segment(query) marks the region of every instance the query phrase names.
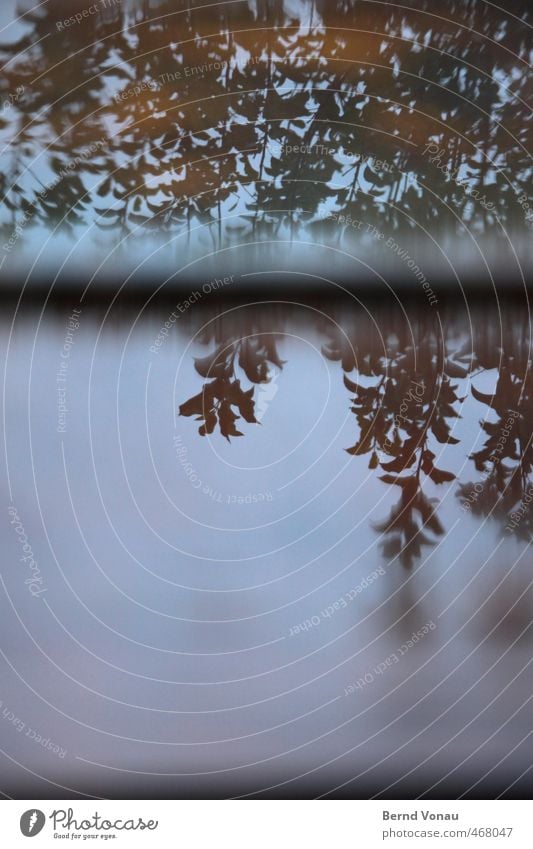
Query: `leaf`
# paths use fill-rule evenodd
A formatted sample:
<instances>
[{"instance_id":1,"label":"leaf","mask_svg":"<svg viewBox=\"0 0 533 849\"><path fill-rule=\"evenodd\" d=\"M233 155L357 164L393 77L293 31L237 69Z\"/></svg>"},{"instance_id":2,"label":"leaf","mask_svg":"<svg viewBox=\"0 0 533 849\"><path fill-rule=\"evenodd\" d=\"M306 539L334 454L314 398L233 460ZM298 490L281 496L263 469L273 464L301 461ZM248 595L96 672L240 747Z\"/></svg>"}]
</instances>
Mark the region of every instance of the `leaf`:
<instances>
[{"instance_id":1,"label":"leaf","mask_svg":"<svg viewBox=\"0 0 533 849\"><path fill-rule=\"evenodd\" d=\"M105 195L110 191L111 185L111 178L107 177L100 185L97 190L97 194L101 197Z\"/></svg>"},{"instance_id":2,"label":"leaf","mask_svg":"<svg viewBox=\"0 0 533 849\"><path fill-rule=\"evenodd\" d=\"M241 432L236 429L235 424L239 417L232 410L229 401L222 401L219 407L218 414L221 433L230 442L230 436L244 436Z\"/></svg>"},{"instance_id":3,"label":"leaf","mask_svg":"<svg viewBox=\"0 0 533 849\"><path fill-rule=\"evenodd\" d=\"M194 361L196 370L202 377L209 378L228 378L231 374L231 358L234 348L234 344L220 346L215 353L202 358L195 358Z\"/></svg>"},{"instance_id":4,"label":"leaf","mask_svg":"<svg viewBox=\"0 0 533 849\"><path fill-rule=\"evenodd\" d=\"M436 467L432 467L431 471L429 473L431 480L436 484L441 484L447 482L453 481L456 477L453 473L442 470L437 469Z\"/></svg>"},{"instance_id":5,"label":"leaf","mask_svg":"<svg viewBox=\"0 0 533 849\"><path fill-rule=\"evenodd\" d=\"M450 377L457 378L465 378L468 374L468 370L462 366L454 362L449 359L446 359L444 365L444 370L446 374Z\"/></svg>"},{"instance_id":6,"label":"leaf","mask_svg":"<svg viewBox=\"0 0 533 849\"><path fill-rule=\"evenodd\" d=\"M402 487L406 487L413 479L411 476L407 477L402 477L386 474L379 477L379 479L385 483L393 485L398 485Z\"/></svg>"},{"instance_id":7,"label":"leaf","mask_svg":"<svg viewBox=\"0 0 533 849\"><path fill-rule=\"evenodd\" d=\"M95 212L100 216L105 218L114 217L118 217L120 212L116 209L109 209L95 208Z\"/></svg>"},{"instance_id":8,"label":"leaf","mask_svg":"<svg viewBox=\"0 0 533 849\"><path fill-rule=\"evenodd\" d=\"M450 438L449 431L449 427L443 418L435 418L431 424L431 429L433 433L437 439L441 444L448 443Z\"/></svg>"},{"instance_id":9,"label":"leaf","mask_svg":"<svg viewBox=\"0 0 533 849\"><path fill-rule=\"evenodd\" d=\"M496 396L483 393L477 390L473 384L471 390L473 397L480 402L485 404L491 407L494 407Z\"/></svg>"},{"instance_id":10,"label":"leaf","mask_svg":"<svg viewBox=\"0 0 533 849\"><path fill-rule=\"evenodd\" d=\"M239 358L239 365L244 371L248 379L254 383L258 383L266 381L268 374L268 367L265 357L259 353L256 347L252 344L251 340L246 340L241 343Z\"/></svg>"},{"instance_id":11,"label":"leaf","mask_svg":"<svg viewBox=\"0 0 533 849\"><path fill-rule=\"evenodd\" d=\"M411 454L411 456L403 455L400 456L387 463L382 463L382 467L384 471L391 472L399 472L403 471L413 465L416 458L414 454Z\"/></svg>"},{"instance_id":12,"label":"leaf","mask_svg":"<svg viewBox=\"0 0 533 849\"><path fill-rule=\"evenodd\" d=\"M254 413L255 405L253 398L254 392L254 387L247 391L242 390L239 380L235 380L228 388L225 395L232 405L237 406L242 417L249 423L258 423Z\"/></svg>"},{"instance_id":13,"label":"leaf","mask_svg":"<svg viewBox=\"0 0 533 849\"><path fill-rule=\"evenodd\" d=\"M402 542L400 534L392 534L382 543L382 551L385 558L392 560L396 558L400 553Z\"/></svg>"},{"instance_id":14,"label":"leaf","mask_svg":"<svg viewBox=\"0 0 533 849\"><path fill-rule=\"evenodd\" d=\"M353 456L359 456L367 453L371 450L371 446L368 441L362 440L354 445L353 447L345 449L347 453Z\"/></svg>"},{"instance_id":15,"label":"leaf","mask_svg":"<svg viewBox=\"0 0 533 849\"><path fill-rule=\"evenodd\" d=\"M342 355L340 349L330 346L323 345L321 348L321 352L328 360L333 361L339 361Z\"/></svg>"},{"instance_id":16,"label":"leaf","mask_svg":"<svg viewBox=\"0 0 533 849\"><path fill-rule=\"evenodd\" d=\"M346 374L343 375L344 384L349 391L355 394L357 394L360 392L361 388L359 385L353 382L348 378Z\"/></svg>"},{"instance_id":17,"label":"leaf","mask_svg":"<svg viewBox=\"0 0 533 849\"><path fill-rule=\"evenodd\" d=\"M179 414L187 417L195 415L203 418L204 405L203 402L203 392L202 392L183 403L179 408Z\"/></svg>"},{"instance_id":18,"label":"leaf","mask_svg":"<svg viewBox=\"0 0 533 849\"><path fill-rule=\"evenodd\" d=\"M213 409L207 412L205 420L205 424L199 428L199 434L203 436L213 433L215 429L217 421L217 416Z\"/></svg>"},{"instance_id":19,"label":"leaf","mask_svg":"<svg viewBox=\"0 0 533 849\"><path fill-rule=\"evenodd\" d=\"M266 356L269 362L276 366L281 370L287 361L280 359L276 346L276 342L273 336L267 336L264 340L264 345L266 352Z\"/></svg>"}]
</instances>

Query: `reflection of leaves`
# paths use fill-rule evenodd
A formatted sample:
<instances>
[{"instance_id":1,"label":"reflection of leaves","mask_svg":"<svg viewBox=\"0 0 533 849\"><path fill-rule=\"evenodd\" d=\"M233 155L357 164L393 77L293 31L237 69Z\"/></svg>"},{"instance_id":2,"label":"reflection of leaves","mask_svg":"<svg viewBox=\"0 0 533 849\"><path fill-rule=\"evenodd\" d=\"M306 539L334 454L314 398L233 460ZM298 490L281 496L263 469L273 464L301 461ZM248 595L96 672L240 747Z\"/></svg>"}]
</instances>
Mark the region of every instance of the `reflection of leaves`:
<instances>
[{"instance_id":1,"label":"reflection of leaves","mask_svg":"<svg viewBox=\"0 0 533 849\"><path fill-rule=\"evenodd\" d=\"M439 417L435 416L431 424L431 430L440 444L456 444L460 441L450 435L450 427L445 421L443 417Z\"/></svg>"},{"instance_id":2,"label":"reflection of leaves","mask_svg":"<svg viewBox=\"0 0 533 849\"><path fill-rule=\"evenodd\" d=\"M257 348L257 344L254 345L255 340L246 339L240 344L239 365L244 371L248 379L254 383L258 383L266 381L268 377L268 364L264 352Z\"/></svg>"},{"instance_id":3,"label":"reflection of leaves","mask_svg":"<svg viewBox=\"0 0 533 849\"><path fill-rule=\"evenodd\" d=\"M444 371L448 377L457 378L465 378L468 373L468 369L450 359L446 359L444 366Z\"/></svg>"},{"instance_id":4,"label":"reflection of leaves","mask_svg":"<svg viewBox=\"0 0 533 849\"><path fill-rule=\"evenodd\" d=\"M116 213L98 224L131 232L136 223L148 230L211 222L236 204L255 214L254 227L269 238L284 209L290 229L327 206L371 223L399 225L398 206L422 226L451 228L454 220L440 209L456 211L457 227L467 222L487 232L495 219L454 180L446 180L429 158L400 151L394 138L399 134L411 148L420 150L431 137L443 151L442 167L468 168L469 185L493 204L500 220L508 227L524 220L515 195L527 191L530 174L528 155L521 141L527 116L528 76L516 71L529 50L527 26L518 25L505 32L506 53L499 51L497 63L503 77L513 81L512 97L494 81L495 53L480 51L481 68L461 62L472 50L469 34L473 29L493 44L502 38L501 17L490 4L463 3L464 26L454 35L454 56L449 55L449 27L433 30L431 50L425 48L424 16L401 5L368 6L346 0L312 0L323 26L302 31L282 0L261 0L232 9L199 6L186 0L159 0L155 17L149 0L135 4L135 39L126 36L132 12L125 3L112 3L81 25L58 30L57 21L83 8L83 0L58 0L24 15L24 31L10 43L1 45L3 73L1 123L11 122L10 136L18 141L12 183L24 170L19 158L57 157L72 160L96 138L119 128L102 164L86 161L82 170L101 174L100 197L119 200ZM171 82L163 80L178 67L199 67L208 63L222 68ZM517 184L510 187L497 174L488 182L489 165L503 157ZM449 143L446 119L439 130L433 118L453 115L456 126L470 129ZM80 188L73 199L63 186L58 196L61 210L84 195ZM375 90L387 89L387 99L366 96L370 73ZM361 32L387 32L386 40L373 36L360 40ZM436 73L446 76L446 87L434 88ZM449 376L460 376L457 361L447 366ZM417 105L431 103L430 114L423 117ZM417 49L401 37L408 27ZM54 219L54 208L43 209L43 219ZM356 54L362 65L355 70L348 62ZM119 81L119 100L108 97ZM394 169L382 169L377 160L392 162ZM421 10L432 8L428 0L421 0ZM331 228L338 238L345 228Z\"/></svg>"},{"instance_id":5,"label":"reflection of leaves","mask_svg":"<svg viewBox=\"0 0 533 849\"><path fill-rule=\"evenodd\" d=\"M343 369L346 373L352 371L355 366L355 351L344 337L340 340L333 340L329 343L322 346L322 352L325 357L333 362L340 361ZM355 388L350 391L356 391Z\"/></svg>"},{"instance_id":6,"label":"reflection of leaves","mask_svg":"<svg viewBox=\"0 0 533 849\"><path fill-rule=\"evenodd\" d=\"M520 520L513 529L514 533L525 541L531 541L533 530L533 517L528 509L523 509L530 487L530 476L533 469L533 382L529 361L529 353L522 355L522 351L529 352L529 327L524 327L524 336L527 340L527 344L514 333L511 344L505 339L506 345L499 355L497 383L493 393L484 393L471 386L472 395L480 403L485 405L498 416L496 421L483 420L480 425L486 436L483 446L469 456L477 471L483 474L483 479L476 482L470 481L459 485L457 493L464 509L478 517L491 517L506 526L511 522L510 516L520 515ZM480 360L485 365L487 361L484 349Z\"/></svg>"},{"instance_id":7,"label":"reflection of leaves","mask_svg":"<svg viewBox=\"0 0 533 849\"><path fill-rule=\"evenodd\" d=\"M203 358L195 358L195 369L202 377L209 378L216 377L228 379L233 374L233 362L235 350L235 346L231 344L225 343L218 347L214 353Z\"/></svg>"},{"instance_id":8,"label":"reflection of leaves","mask_svg":"<svg viewBox=\"0 0 533 849\"><path fill-rule=\"evenodd\" d=\"M401 497L388 519L375 527L387 537L382 544L385 557L399 557L404 566L409 566L420 553L422 545L435 544L427 530L438 536L444 532L435 512L436 508L422 491L422 474L438 486L455 480L454 474L435 465L436 454L430 447L431 438L442 444L456 444L460 441L451 435L451 425L447 420L457 418L456 403L464 400L457 395L458 386L451 383L449 378L467 375L467 370L440 355L436 337L423 331L414 344L399 345L395 341L385 357L369 355L346 339L332 339L323 353L332 360L341 361L345 370L356 368L360 379L344 376L344 384L351 394L351 409L357 423L358 439L347 451L353 456L370 454L369 469L380 467L384 473L378 477L383 483L401 488ZM400 339L402 334L394 327L396 337ZM381 451L388 456L379 458Z\"/></svg>"},{"instance_id":9,"label":"reflection of leaves","mask_svg":"<svg viewBox=\"0 0 533 849\"><path fill-rule=\"evenodd\" d=\"M239 380L229 380L219 377L210 383L206 384L201 392L180 406L179 413L184 416L195 416L198 421L203 421L198 433L203 436L213 433L218 423L222 435L229 440L231 436L235 437L244 435L236 427L237 420L241 417L249 423L257 423L254 413L253 388L247 391L243 390ZM239 414L234 411L234 407L238 410Z\"/></svg>"},{"instance_id":10,"label":"reflection of leaves","mask_svg":"<svg viewBox=\"0 0 533 849\"><path fill-rule=\"evenodd\" d=\"M392 479L387 475L380 478L386 482L398 484L402 489L402 494L399 502L393 507L389 516L385 521L374 524L375 530L386 537L382 544L382 552L386 558L391 559L399 557L402 565L409 568L413 565L414 559L420 556L422 546L434 545L436 541L424 532L425 527L438 536L445 532L435 512L434 501L430 500L420 491L417 476Z\"/></svg>"},{"instance_id":11,"label":"reflection of leaves","mask_svg":"<svg viewBox=\"0 0 533 849\"><path fill-rule=\"evenodd\" d=\"M478 390L472 384L471 389L473 397L480 402L492 407L495 400L495 396L483 393Z\"/></svg>"},{"instance_id":12,"label":"reflection of leaves","mask_svg":"<svg viewBox=\"0 0 533 849\"><path fill-rule=\"evenodd\" d=\"M180 415L195 416L197 420L203 422L199 429L200 436L212 434L218 424L221 435L228 439L244 435L237 429L236 422L241 418L248 423L256 424L254 395L255 387L245 390L241 387L241 381L236 376L236 363L252 384L267 383L269 371L268 362L282 369L284 362L279 356L274 335L270 333L251 333L239 338L228 337L210 354L204 357L195 358L195 369L202 378L216 378L205 384L201 392L182 404L179 409ZM210 341L208 336L204 341Z\"/></svg>"}]
</instances>

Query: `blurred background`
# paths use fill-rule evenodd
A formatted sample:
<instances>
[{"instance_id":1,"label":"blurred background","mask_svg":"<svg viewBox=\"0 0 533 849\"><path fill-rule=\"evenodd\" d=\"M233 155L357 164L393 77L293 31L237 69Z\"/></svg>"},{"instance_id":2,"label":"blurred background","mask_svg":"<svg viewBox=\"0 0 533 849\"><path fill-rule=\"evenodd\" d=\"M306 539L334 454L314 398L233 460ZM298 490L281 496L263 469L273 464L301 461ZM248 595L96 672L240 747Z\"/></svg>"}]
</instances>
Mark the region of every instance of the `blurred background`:
<instances>
[{"instance_id":1,"label":"blurred background","mask_svg":"<svg viewBox=\"0 0 533 849\"><path fill-rule=\"evenodd\" d=\"M0 601L0 789L6 798L354 797L520 797L531 789L533 432L529 295L531 227L530 96L531 21L525 1L499 7L481 0L392 4L375 0L264 0L218 3L51 0L42 4L5 2L1 9L0 332L3 395L1 480L4 499Z\"/></svg>"}]
</instances>

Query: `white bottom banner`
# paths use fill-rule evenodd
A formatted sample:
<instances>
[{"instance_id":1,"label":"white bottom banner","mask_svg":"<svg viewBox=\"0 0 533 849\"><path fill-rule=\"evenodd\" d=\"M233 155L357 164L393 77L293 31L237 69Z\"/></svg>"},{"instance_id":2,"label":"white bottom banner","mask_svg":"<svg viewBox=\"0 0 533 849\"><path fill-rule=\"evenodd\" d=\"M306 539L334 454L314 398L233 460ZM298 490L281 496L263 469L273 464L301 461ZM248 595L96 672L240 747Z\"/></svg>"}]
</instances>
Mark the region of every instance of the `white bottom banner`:
<instances>
[{"instance_id":1,"label":"white bottom banner","mask_svg":"<svg viewBox=\"0 0 533 849\"><path fill-rule=\"evenodd\" d=\"M4 801L0 808L1 845L7 847L28 846L28 840L35 838L35 847L57 846L67 841L88 845L182 847L186 849L210 849L214 846L235 849L270 849L274 846L286 847L302 846L306 849L323 849L338 845L346 849L360 847L445 847L518 847L522 849L533 846L528 813L529 803L520 801L433 801L429 802L409 801L249 801L156 801L152 800L120 801L84 801Z\"/></svg>"}]
</instances>

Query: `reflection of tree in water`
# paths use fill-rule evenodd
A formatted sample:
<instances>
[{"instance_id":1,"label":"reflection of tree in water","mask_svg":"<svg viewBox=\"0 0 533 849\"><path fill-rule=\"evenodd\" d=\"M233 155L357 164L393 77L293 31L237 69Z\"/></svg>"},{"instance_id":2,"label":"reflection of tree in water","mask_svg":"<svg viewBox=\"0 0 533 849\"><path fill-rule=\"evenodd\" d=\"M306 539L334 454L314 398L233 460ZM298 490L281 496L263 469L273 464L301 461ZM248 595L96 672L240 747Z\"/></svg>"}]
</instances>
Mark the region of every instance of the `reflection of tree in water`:
<instances>
[{"instance_id":1,"label":"reflection of tree in water","mask_svg":"<svg viewBox=\"0 0 533 849\"><path fill-rule=\"evenodd\" d=\"M527 315L521 320L502 326L500 339L489 324L476 342L476 365L479 371L497 369L498 374L494 394L482 393L472 385L472 395L487 408L487 417L479 423L486 437L483 447L470 454L477 471L483 475L479 480L460 484L458 492L463 508L478 517L491 517L526 541L533 539L533 514L530 508L532 487L533 445L533 381L531 371L531 348L530 331Z\"/></svg>"},{"instance_id":2,"label":"reflection of tree in water","mask_svg":"<svg viewBox=\"0 0 533 849\"><path fill-rule=\"evenodd\" d=\"M507 327L486 330L486 321L474 321L474 337L465 342L465 327L458 330L450 320L445 333L433 316L418 315L413 322L379 314L376 327L370 325L367 317L356 319L350 329L332 331L329 322L320 328L327 338L322 351L327 360L341 363L356 427L356 439L347 452L354 456L368 455L368 469L380 471L379 480L399 490L399 499L386 519L373 525L382 536L382 554L409 567L421 554L423 546L433 546L445 531L437 514L439 501L426 493L428 484L445 485L455 481L455 474L443 468L436 455L446 447L460 444L453 434L453 423L459 417L458 407L466 398L460 394L459 381L472 377L471 396L490 407L498 420L479 423L487 438L485 445L470 456L479 471L485 473L481 488L472 482L458 484L457 494L476 517L492 516L505 524L516 519L519 504L529 505L531 489L533 417L532 383L529 368L529 332L526 318L519 334L514 311ZM215 346L210 355L195 360L196 371L207 381L201 392L180 406L180 413L201 420L200 435L212 434L217 427L225 438L242 435L235 424L239 416L246 422L255 423L254 388L268 377L270 366L282 367L275 340L285 325L281 319L263 321L260 316L243 324L221 320L202 340ZM485 369L499 371L493 396L476 390L474 377ZM528 541L531 536L533 513L523 508L515 532ZM252 387L244 390L240 383L245 377ZM501 334L507 340L505 350L501 351Z\"/></svg>"},{"instance_id":3,"label":"reflection of tree in water","mask_svg":"<svg viewBox=\"0 0 533 849\"><path fill-rule=\"evenodd\" d=\"M230 243L270 239L285 233L296 238L304 222L314 237L338 244L353 228L340 225L337 212L394 233L419 224L434 234L460 232L465 221L477 232L489 231L497 216L509 231L524 224L517 195L527 192L530 168L526 151L531 116L525 105L529 82L523 67L528 52L527 27L492 4L461 0L454 7L455 22L434 14L434 4L421 0L416 7L337 0L312 0L309 5L311 28L290 17L282 0L212 5L202 8L183 0L138 3L134 13L122 2L59 31L57 22L88 6L85 0L56 0L24 15L24 35L0 48L3 67L2 100L24 85L24 94L0 115L0 133L7 144L0 181L4 204L0 226L8 236L25 214L32 223L97 224L114 240L137 231L190 234L204 226L201 245L210 250ZM476 361L452 362L432 327L422 327L416 338L377 358L369 348L356 362L342 361L360 435L351 453L369 453L371 467L380 467L386 480L401 490L400 501L383 527L388 551L410 562L422 545L441 533L433 504L423 493L424 477L443 485L451 474L434 466L434 443L453 443L449 423L456 414L456 379L474 368L500 369L494 399L477 396L497 412L499 423L484 422L487 446L472 456L479 470L489 472L471 513L505 518L522 503L530 481L531 390L526 346L505 350L497 364L485 338L476 339ZM199 415L205 434L218 427L229 438L238 434L237 417L254 423L253 388L277 355L260 336L246 342L239 335L218 341L214 355L196 366L207 382L202 394L181 407L184 415ZM489 459L510 407L521 414L497 464ZM460 175L468 187L448 178L422 152L429 142L439 147L439 164ZM398 411L414 379L425 390L411 401L408 421L397 423ZM472 189L485 196L492 213L469 196ZM515 532L530 533L528 513ZM253 386L243 390L239 369Z\"/></svg>"},{"instance_id":4,"label":"reflection of tree in water","mask_svg":"<svg viewBox=\"0 0 533 849\"><path fill-rule=\"evenodd\" d=\"M380 354L378 347L369 353L354 341L335 339L323 350L328 359L341 361L344 372L356 370L357 382L345 373L344 382L351 394L352 410L357 423L358 439L348 452L355 456L370 454L369 469L379 468L385 473L379 477L384 483L399 487L400 498L387 519L374 526L384 537L382 548L384 556L390 559L398 557L405 566L411 566L414 558L420 556L422 545L434 545L435 538L444 532L436 513L436 501L426 496L423 490L423 482L427 477L437 485L453 481L456 476L436 466L432 443L457 444L458 440L452 436L449 421L458 415L453 406L461 400L451 379L461 366L445 358L444 344L432 324L420 322L409 339L405 331Z\"/></svg>"},{"instance_id":5,"label":"reflection of tree in water","mask_svg":"<svg viewBox=\"0 0 533 849\"><path fill-rule=\"evenodd\" d=\"M120 237L138 228L166 233L209 224L207 239L215 245L245 238L270 238L283 229L294 236L304 221L318 234L337 241L344 231L326 218L334 210L392 229L411 226L408 215L433 232L461 228L464 220L480 231L495 223L494 214L472 201L464 187L448 179L420 153L430 140L442 150L440 164L460 171L470 187L486 197L506 227L520 225L524 216L515 197L527 188L529 169L525 150L529 116L524 103L528 76L521 70L527 51L527 28L489 4L464 0L455 6L456 24L434 16L434 4L422 1L413 7L348 2L310 3L311 29L288 15L281 0L257 3L257 13L245 3L193 7L188 0L142 3L134 14L126 3L116 4L58 32L56 23L88 5L81 0L58 0L25 15L26 34L0 50L5 68L4 95L24 84L25 94L3 118L3 135L12 143L2 186L6 190L4 224L8 228L30 207L33 220L52 225L68 212L67 223L98 221ZM42 196L42 189L79 156L83 161ZM87 160L83 155L102 136L110 142ZM442 203L450 205L459 219L446 211ZM503 174L512 174L513 187Z\"/></svg>"}]
</instances>

